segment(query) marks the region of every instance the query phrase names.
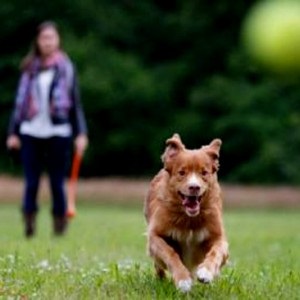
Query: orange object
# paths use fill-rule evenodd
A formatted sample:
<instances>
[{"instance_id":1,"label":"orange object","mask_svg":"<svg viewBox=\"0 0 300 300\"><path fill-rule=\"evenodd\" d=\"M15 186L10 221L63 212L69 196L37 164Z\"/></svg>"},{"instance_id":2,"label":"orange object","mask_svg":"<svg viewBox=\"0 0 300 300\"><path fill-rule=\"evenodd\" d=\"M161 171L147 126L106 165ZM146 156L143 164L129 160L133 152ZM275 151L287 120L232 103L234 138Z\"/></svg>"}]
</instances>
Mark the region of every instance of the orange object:
<instances>
[{"instance_id":1,"label":"orange object","mask_svg":"<svg viewBox=\"0 0 300 300\"><path fill-rule=\"evenodd\" d=\"M71 218L75 217L76 213L76 199L77 185L79 173L80 166L82 159L82 155L77 152L75 152L72 163L71 175L68 183L67 198L67 218Z\"/></svg>"}]
</instances>

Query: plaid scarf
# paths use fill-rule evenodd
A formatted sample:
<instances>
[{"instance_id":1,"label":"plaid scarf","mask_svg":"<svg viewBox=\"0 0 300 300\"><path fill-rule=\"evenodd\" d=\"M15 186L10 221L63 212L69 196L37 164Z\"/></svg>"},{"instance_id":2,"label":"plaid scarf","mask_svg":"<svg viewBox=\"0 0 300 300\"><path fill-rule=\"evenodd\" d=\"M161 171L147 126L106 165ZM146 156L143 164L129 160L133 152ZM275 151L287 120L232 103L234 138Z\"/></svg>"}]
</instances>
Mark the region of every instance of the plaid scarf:
<instances>
[{"instance_id":1,"label":"plaid scarf","mask_svg":"<svg viewBox=\"0 0 300 300\"><path fill-rule=\"evenodd\" d=\"M41 61L40 57L36 57L27 69L22 74L17 93L16 102L16 118L20 123L24 120L31 120L39 111L39 101L37 83L37 76L42 69L49 68L54 68L55 72L53 81L50 88L50 113L51 117L62 118L64 119L68 117L68 113L71 106L70 92L72 84L73 75L73 69L72 64L67 55L60 51L58 51L45 61Z\"/></svg>"}]
</instances>

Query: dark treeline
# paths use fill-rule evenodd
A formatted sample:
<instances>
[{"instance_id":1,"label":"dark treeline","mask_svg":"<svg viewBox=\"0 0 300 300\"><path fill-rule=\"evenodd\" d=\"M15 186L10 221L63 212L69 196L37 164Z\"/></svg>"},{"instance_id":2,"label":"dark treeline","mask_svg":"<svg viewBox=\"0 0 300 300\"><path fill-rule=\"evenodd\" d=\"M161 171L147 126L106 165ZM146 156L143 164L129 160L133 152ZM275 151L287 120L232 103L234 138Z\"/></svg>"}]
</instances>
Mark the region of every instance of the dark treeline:
<instances>
[{"instance_id":1,"label":"dark treeline","mask_svg":"<svg viewBox=\"0 0 300 300\"><path fill-rule=\"evenodd\" d=\"M82 172L83 176L102 176L113 175L136 176L152 175L161 165L160 156L164 147L164 141L175 132L179 133L187 147L195 148L208 143L217 136L223 140L221 156L221 177L223 181L251 183L300 183L300 174L298 170L300 165L300 80L264 73L245 55L240 40L241 24L254 1L236 0L199 1L193 0L168 0L164 1L150 0L135 1L131 0L55 0L44 2L33 0L9 0L0 5L0 15L2 22L0 29L0 128L1 132L0 165L1 172L15 172L19 169L12 162L5 148L6 131L19 75L18 67L21 59L27 52L37 24L47 19L56 20L61 30L64 47L76 64L79 71L82 99L89 127L90 145L85 158Z\"/></svg>"}]
</instances>

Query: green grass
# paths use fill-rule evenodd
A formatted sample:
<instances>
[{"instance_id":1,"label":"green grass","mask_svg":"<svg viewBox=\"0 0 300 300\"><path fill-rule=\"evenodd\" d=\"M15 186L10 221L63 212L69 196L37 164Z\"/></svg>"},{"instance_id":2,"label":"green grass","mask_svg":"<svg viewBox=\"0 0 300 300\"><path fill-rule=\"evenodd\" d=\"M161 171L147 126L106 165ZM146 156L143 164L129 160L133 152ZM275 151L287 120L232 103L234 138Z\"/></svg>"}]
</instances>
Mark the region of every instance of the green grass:
<instances>
[{"instance_id":1,"label":"green grass","mask_svg":"<svg viewBox=\"0 0 300 300\"><path fill-rule=\"evenodd\" d=\"M22 224L18 207L14 204L1 204L0 215L0 299L299 299L300 271L300 257L299 253L300 237L300 213L296 211L226 211L225 216L226 227L230 244L231 260L218 279L210 285L195 284L190 294L184 295L177 291L170 280L159 281L155 278L151 262L145 253L145 225L141 207L121 207L105 205L80 205L77 218L71 222L68 233L65 237L59 238L53 236L51 230L51 221L47 206L44 204L39 215L37 237L27 241L22 234Z\"/></svg>"}]
</instances>

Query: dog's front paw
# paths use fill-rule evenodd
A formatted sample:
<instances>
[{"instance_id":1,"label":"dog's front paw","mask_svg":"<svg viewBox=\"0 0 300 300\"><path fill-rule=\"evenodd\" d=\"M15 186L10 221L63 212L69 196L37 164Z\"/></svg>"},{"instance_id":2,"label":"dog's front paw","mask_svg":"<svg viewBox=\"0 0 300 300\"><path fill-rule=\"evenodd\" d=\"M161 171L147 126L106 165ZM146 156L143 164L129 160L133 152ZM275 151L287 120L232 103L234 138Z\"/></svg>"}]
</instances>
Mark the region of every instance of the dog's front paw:
<instances>
[{"instance_id":1,"label":"dog's front paw","mask_svg":"<svg viewBox=\"0 0 300 300\"><path fill-rule=\"evenodd\" d=\"M190 277L189 279L181 280L178 281L177 286L177 287L180 291L185 293L190 291L192 287L192 280Z\"/></svg>"},{"instance_id":2,"label":"dog's front paw","mask_svg":"<svg viewBox=\"0 0 300 300\"><path fill-rule=\"evenodd\" d=\"M212 282L212 281L214 277L212 272L205 267L203 266L204 267L199 267L196 273L198 280L203 283L208 283Z\"/></svg>"}]
</instances>

